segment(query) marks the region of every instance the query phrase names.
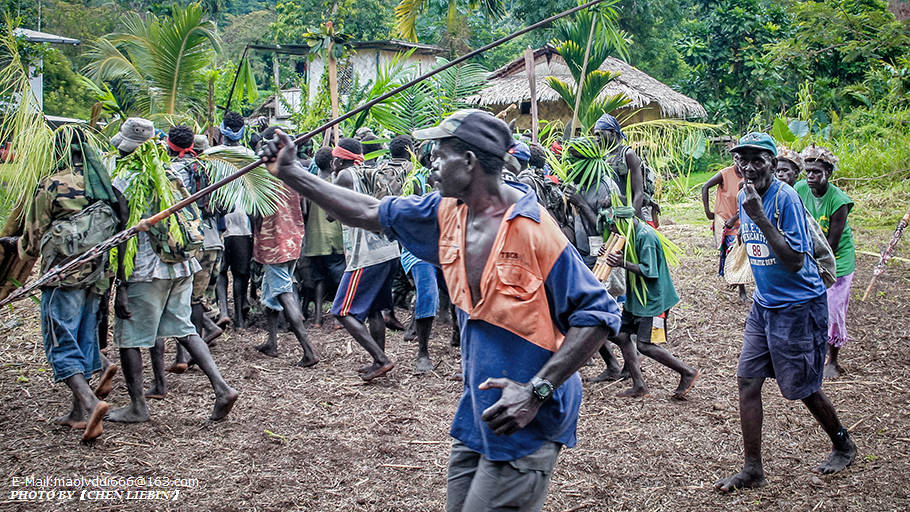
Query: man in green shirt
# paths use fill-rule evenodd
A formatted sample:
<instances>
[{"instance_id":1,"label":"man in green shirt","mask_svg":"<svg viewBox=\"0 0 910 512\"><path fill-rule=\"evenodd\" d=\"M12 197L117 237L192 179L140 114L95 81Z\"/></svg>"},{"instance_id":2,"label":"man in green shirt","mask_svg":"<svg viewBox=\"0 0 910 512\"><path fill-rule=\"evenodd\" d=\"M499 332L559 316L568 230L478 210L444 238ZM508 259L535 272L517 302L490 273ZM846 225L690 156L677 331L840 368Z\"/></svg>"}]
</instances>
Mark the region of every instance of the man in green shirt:
<instances>
[{"instance_id":1,"label":"man in green shirt","mask_svg":"<svg viewBox=\"0 0 910 512\"><path fill-rule=\"evenodd\" d=\"M829 379L841 376L843 370L838 363L839 350L847 343L846 316L848 307L850 290L855 270L855 248L851 230L848 220L848 215L854 204L851 198L836 186L828 182L836 167L838 160L826 147L810 146L802 152L807 178L797 183L794 187L811 215L818 221L834 253L836 261L836 282L827 290L829 325L829 356L824 368L824 377Z\"/></svg>"},{"instance_id":2,"label":"man in green shirt","mask_svg":"<svg viewBox=\"0 0 910 512\"><path fill-rule=\"evenodd\" d=\"M619 234L630 221L633 225L634 240L626 243L633 243L634 253L637 257L637 263L627 260L622 250L607 255L607 263L614 268L624 268L627 272L627 299L623 307L621 328L615 342L619 345L633 382L632 388L617 394L621 397L645 397L649 393L641 373L637 351L680 374L679 384L672 396L677 399L683 399L693 386L701 372L682 362L661 346L651 342L653 319L663 314L667 317L670 309L680 301L674 287L661 242L653 228L635 217L633 207L620 206L613 208L613 221L610 229ZM637 335L636 345L632 346L631 339L632 334Z\"/></svg>"}]
</instances>

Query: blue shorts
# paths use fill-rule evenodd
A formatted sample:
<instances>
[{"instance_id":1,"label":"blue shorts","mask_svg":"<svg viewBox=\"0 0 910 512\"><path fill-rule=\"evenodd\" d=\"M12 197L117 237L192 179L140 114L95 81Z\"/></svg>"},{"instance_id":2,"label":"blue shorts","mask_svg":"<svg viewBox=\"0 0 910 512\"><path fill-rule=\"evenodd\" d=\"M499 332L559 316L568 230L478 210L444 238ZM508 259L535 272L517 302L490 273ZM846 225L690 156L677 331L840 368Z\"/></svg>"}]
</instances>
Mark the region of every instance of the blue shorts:
<instances>
[{"instance_id":1,"label":"blue shorts","mask_svg":"<svg viewBox=\"0 0 910 512\"><path fill-rule=\"evenodd\" d=\"M345 271L331 308L331 313L336 316L352 316L362 322L372 313L384 310L391 310L393 306L392 293L392 282L400 260L396 258L391 260L352 271Z\"/></svg>"},{"instance_id":2,"label":"blue shorts","mask_svg":"<svg viewBox=\"0 0 910 512\"><path fill-rule=\"evenodd\" d=\"M114 342L120 348L150 348L154 346L157 338L180 338L198 333L191 322L191 307L193 275L174 279L154 279L149 282L133 282L128 285L127 292L131 318L127 319L116 318L114 328Z\"/></svg>"},{"instance_id":3,"label":"blue shorts","mask_svg":"<svg viewBox=\"0 0 910 512\"><path fill-rule=\"evenodd\" d=\"M102 366L98 337L98 330L100 297L86 289L46 288L42 290L40 313L44 347L48 362L52 367L55 383L80 373L87 379Z\"/></svg>"},{"instance_id":4,"label":"blue shorts","mask_svg":"<svg viewBox=\"0 0 910 512\"><path fill-rule=\"evenodd\" d=\"M266 307L273 310L283 311L283 308L276 297L285 293L295 293L293 276L296 260L292 260L284 263L276 264L262 264L263 274L260 302Z\"/></svg>"},{"instance_id":5,"label":"blue shorts","mask_svg":"<svg viewBox=\"0 0 910 512\"><path fill-rule=\"evenodd\" d=\"M796 304L778 309L767 309L755 302L746 320L743 347L736 375L746 378L775 378L783 396L790 400L804 399L821 389L824 363L827 349L827 295L823 294L816 298L801 304Z\"/></svg>"},{"instance_id":6,"label":"blue shorts","mask_svg":"<svg viewBox=\"0 0 910 512\"><path fill-rule=\"evenodd\" d=\"M436 276L436 267L424 261L418 261L412 265L410 272L415 284L416 292L416 300L414 317L418 319L435 317L439 308L439 291Z\"/></svg>"}]
</instances>

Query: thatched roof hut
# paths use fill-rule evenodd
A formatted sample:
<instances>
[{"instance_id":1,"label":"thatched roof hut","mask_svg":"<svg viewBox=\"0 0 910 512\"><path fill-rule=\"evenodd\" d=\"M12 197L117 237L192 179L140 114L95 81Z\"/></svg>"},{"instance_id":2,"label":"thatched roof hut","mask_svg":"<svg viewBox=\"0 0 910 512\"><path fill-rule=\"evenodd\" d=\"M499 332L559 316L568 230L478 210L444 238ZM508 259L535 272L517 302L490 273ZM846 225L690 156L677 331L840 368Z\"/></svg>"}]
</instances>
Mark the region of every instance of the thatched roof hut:
<instances>
[{"instance_id":1,"label":"thatched roof hut","mask_svg":"<svg viewBox=\"0 0 910 512\"><path fill-rule=\"evenodd\" d=\"M600 69L621 74L602 91L602 97L622 93L632 100L623 110L632 117L629 122L671 117L676 118L693 118L706 117L706 111L698 101L678 92L640 70L619 59L608 57ZM486 87L475 95L466 98L467 102L484 107L497 113L515 104L518 108L518 127L525 128L530 125L530 86L523 56L493 72ZM552 45L549 44L534 51L537 99L540 119L560 119L566 122L571 118L571 110L554 90L547 85L546 76L554 76L567 83L575 83L565 62ZM508 115L507 120L515 116Z\"/></svg>"}]
</instances>

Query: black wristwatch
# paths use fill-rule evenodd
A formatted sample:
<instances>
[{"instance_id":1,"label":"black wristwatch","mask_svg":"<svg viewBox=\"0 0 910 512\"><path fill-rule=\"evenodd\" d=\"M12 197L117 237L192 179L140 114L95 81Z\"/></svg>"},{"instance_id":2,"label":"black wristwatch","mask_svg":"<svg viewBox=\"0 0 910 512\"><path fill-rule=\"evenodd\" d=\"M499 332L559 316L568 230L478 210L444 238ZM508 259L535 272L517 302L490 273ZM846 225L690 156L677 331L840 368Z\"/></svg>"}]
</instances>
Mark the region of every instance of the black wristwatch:
<instances>
[{"instance_id":1,"label":"black wristwatch","mask_svg":"<svg viewBox=\"0 0 910 512\"><path fill-rule=\"evenodd\" d=\"M551 397L554 391L554 386L549 380L540 378L535 376L531 379L530 383L532 392L535 398L541 401L545 401Z\"/></svg>"}]
</instances>

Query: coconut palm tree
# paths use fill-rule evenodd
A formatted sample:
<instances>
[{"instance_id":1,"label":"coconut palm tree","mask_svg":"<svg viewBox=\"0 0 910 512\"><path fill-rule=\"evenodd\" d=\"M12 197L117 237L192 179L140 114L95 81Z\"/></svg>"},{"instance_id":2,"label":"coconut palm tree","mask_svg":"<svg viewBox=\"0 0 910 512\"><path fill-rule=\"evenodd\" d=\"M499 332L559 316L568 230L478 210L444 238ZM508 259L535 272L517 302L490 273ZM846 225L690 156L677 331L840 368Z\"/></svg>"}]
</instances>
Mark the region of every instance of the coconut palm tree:
<instances>
[{"instance_id":1,"label":"coconut palm tree","mask_svg":"<svg viewBox=\"0 0 910 512\"><path fill-rule=\"evenodd\" d=\"M160 17L148 13L144 19L136 13L128 13L123 19L123 31L106 35L98 39L87 52L93 61L83 70L89 77L97 82L120 79L131 84L140 91L149 114L160 113L172 115L183 109L201 110L198 99L192 94L202 82L201 71L210 65L215 53L221 49L214 22L204 19L203 9L197 1L184 7L174 4L171 17Z\"/></svg>"},{"instance_id":2,"label":"coconut palm tree","mask_svg":"<svg viewBox=\"0 0 910 512\"><path fill-rule=\"evenodd\" d=\"M546 78L548 85L557 92L575 114L583 132L588 131L602 114L610 112L627 104L630 100L622 94L600 98L601 92L620 74L598 69L613 52L623 58L628 59L628 35L617 26L617 14L613 7L614 1L601 6L597 10L589 9L577 13L574 20L561 22L556 26L557 36L553 44L566 63L574 79L574 83L567 83L552 76ZM582 85L580 94L576 93L580 82Z\"/></svg>"}]
</instances>

